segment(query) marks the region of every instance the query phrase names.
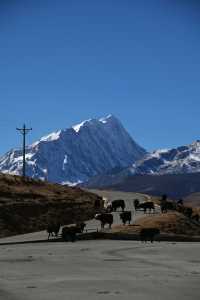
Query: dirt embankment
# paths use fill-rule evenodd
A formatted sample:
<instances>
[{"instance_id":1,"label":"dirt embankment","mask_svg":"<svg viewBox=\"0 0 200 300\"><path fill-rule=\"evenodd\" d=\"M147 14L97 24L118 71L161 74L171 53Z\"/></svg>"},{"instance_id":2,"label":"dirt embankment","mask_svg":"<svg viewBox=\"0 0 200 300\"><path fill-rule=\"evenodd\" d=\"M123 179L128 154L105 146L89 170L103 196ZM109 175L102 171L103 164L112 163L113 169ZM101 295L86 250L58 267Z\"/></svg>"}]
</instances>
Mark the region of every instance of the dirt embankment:
<instances>
[{"instance_id":1,"label":"dirt embankment","mask_svg":"<svg viewBox=\"0 0 200 300\"><path fill-rule=\"evenodd\" d=\"M200 236L200 224L197 223L182 214L178 212L170 212L165 214L151 215L142 217L138 220L137 220L135 224L131 225L124 226L120 225L114 226L112 232L115 233L134 234L132 233L138 234L142 228L150 227L154 227L160 229L161 233L179 235L196 236Z\"/></svg>"},{"instance_id":2,"label":"dirt embankment","mask_svg":"<svg viewBox=\"0 0 200 300\"><path fill-rule=\"evenodd\" d=\"M102 206L102 198L90 192L83 191L82 189L58 185L31 179L24 179L19 176L15 176L0 174L0 237L1 237L37 231L45 229L48 222L57 221L61 222L61 224L68 224L86 220L92 218L98 209L98 205Z\"/></svg>"}]
</instances>

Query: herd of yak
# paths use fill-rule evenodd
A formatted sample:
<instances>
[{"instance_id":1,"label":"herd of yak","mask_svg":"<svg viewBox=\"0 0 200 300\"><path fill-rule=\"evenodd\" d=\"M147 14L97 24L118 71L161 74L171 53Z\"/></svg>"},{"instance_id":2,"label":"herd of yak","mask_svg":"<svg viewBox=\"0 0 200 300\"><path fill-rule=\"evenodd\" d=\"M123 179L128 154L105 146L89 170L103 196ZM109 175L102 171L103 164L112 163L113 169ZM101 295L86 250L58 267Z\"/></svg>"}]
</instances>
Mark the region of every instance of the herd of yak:
<instances>
[{"instance_id":1,"label":"herd of yak","mask_svg":"<svg viewBox=\"0 0 200 300\"><path fill-rule=\"evenodd\" d=\"M118 208L121 209L120 218L123 224L123 225L130 224L132 219L132 212L125 210L126 206L124 200L119 199L111 202L104 202L104 208L101 212L96 214L94 218L99 221L100 221L102 230L107 223L110 229L113 223L113 216L112 212L116 212ZM195 220L193 221L199 222L199 215L194 213L192 207L187 207L183 205L183 200L180 199L178 202L168 201L166 195L163 195L160 201L160 209L161 213L165 213L169 210L174 210L178 211L182 213L189 218ZM77 234L82 233L87 225L83 221L82 223L69 225L62 228L62 238L66 241L75 241ZM145 212L143 213L150 212L148 213L155 212L156 206L153 201L148 201L140 203L138 199L133 200L133 205L136 211L141 210ZM155 228L142 228L140 232L140 237L141 241L146 241L150 240L152 243L154 240L156 235L160 234L159 229ZM61 223L51 223L53 224L48 224L47 228L48 236L48 240L52 236L58 236L61 227Z\"/></svg>"}]
</instances>

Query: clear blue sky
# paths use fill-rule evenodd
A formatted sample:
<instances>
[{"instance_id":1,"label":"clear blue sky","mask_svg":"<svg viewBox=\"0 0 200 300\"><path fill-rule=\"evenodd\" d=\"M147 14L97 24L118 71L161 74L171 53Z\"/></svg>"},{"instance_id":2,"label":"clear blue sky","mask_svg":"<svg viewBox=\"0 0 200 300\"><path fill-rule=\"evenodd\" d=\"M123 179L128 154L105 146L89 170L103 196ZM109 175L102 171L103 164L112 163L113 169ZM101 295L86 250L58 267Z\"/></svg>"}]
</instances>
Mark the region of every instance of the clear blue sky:
<instances>
[{"instance_id":1,"label":"clear blue sky","mask_svg":"<svg viewBox=\"0 0 200 300\"><path fill-rule=\"evenodd\" d=\"M118 117L136 141L149 150L186 144L200 138L199 132L200 118L200 1L168 0L69 0L15 0L0 0L0 105L1 112L0 125L0 155L13 147L19 147L21 143L20 137L15 128L26 124L33 127L33 131L28 138L29 143L54 130L68 127L80 121L93 117L99 117L112 113Z\"/></svg>"}]
</instances>

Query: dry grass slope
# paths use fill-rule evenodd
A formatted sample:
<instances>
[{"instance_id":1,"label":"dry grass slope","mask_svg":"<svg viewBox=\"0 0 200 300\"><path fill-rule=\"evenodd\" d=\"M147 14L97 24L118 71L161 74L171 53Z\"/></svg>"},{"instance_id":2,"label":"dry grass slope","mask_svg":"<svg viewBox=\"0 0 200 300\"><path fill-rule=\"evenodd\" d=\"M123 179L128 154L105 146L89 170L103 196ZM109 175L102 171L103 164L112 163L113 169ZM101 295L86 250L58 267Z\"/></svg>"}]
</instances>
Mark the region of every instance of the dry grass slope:
<instances>
[{"instance_id":1,"label":"dry grass slope","mask_svg":"<svg viewBox=\"0 0 200 300\"><path fill-rule=\"evenodd\" d=\"M200 225L190 220L189 218L178 212L168 212L170 213L162 214L145 216L139 219L134 225L126 226L116 226L113 228L113 232L126 233L138 233L142 229L140 228L152 227L159 228L162 233L175 234L179 234L191 236L200 236Z\"/></svg>"},{"instance_id":2,"label":"dry grass slope","mask_svg":"<svg viewBox=\"0 0 200 300\"><path fill-rule=\"evenodd\" d=\"M0 174L0 237L37 231L45 229L48 222L57 220L61 222L61 224L68 224L89 219L93 217L96 211L95 202L100 200L100 205L103 205L100 197L94 194L81 189L43 182L39 180L34 180L30 178L24 179L19 176L15 176Z\"/></svg>"},{"instance_id":3,"label":"dry grass slope","mask_svg":"<svg viewBox=\"0 0 200 300\"><path fill-rule=\"evenodd\" d=\"M200 211L200 193L193 193L188 196L184 198L185 205L186 203L189 206L195 207L195 208L199 209L199 213Z\"/></svg>"}]
</instances>

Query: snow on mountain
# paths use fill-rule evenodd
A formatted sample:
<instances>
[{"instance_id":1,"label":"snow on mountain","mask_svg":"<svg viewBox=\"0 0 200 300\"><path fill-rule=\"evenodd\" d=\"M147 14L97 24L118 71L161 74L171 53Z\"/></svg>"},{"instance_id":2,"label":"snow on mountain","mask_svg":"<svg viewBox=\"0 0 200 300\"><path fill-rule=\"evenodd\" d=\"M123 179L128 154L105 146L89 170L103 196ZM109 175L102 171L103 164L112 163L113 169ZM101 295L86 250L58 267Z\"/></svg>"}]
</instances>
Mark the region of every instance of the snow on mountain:
<instances>
[{"instance_id":1,"label":"snow on mountain","mask_svg":"<svg viewBox=\"0 0 200 300\"><path fill-rule=\"evenodd\" d=\"M180 147L173 149L168 149L158 150L148 154L142 159L133 164L131 168L131 174L172 174L191 173L200 172L200 141L198 140L189 145Z\"/></svg>"},{"instance_id":2,"label":"snow on mountain","mask_svg":"<svg viewBox=\"0 0 200 300\"><path fill-rule=\"evenodd\" d=\"M41 138L40 141L53 141L59 139L61 132L62 131L57 131L59 132L54 132L48 135Z\"/></svg>"},{"instance_id":3,"label":"snow on mountain","mask_svg":"<svg viewBox=\"0 0 200 300\"><path fill-rule=\"evenodd\" d=\"M98 175L88 180L83 186L93 188L98 188L109 187L117 185L123 188L123 186L129 186L129 191L136 191L132 185L136 184L137 179L131 181L131 177L134 175L152 175L183 174L196 173L200 172L200 141L197 141L189 145L180 147L173 149L163 149L157 150L151 153L147 153L143 158L137 161L131 166L122 170L116 171L101 175ZM139 183L142 192L146 184L151 187L152 180L147 176L142 176L142 179L140 176ZM192 194L192 185L190 191Z\"/></svg>"},{"instance_id":4,"label":"snow on mountain","mask_svg":"<svg viewBox=\"0 0 200 300\"><path fill-rule=\"evenodd\" d=\"M116 117L110 115L100 119L90 119L83 122L70 128L52 133L42 138L38 141L27 147L26 152L26 163L27 175L33 177L60 183L68 183L73 184L82 182L87 180L93 176L107 172L112 169L117 168L125 168L131 165L137 160L142 158L147 152L133 141L133 140ZM13 149L0 158L0 172L14 174L22 174L22 150Z\"/></svg>"},{"instance_id":5,"label":"snow on mountain","mask_svg":"<svg viewBox=\"0 0 200 300\"><path fill-rule=\"evenodd\" d=\"M82 122L79 124L73 126L72 128L78 133L79 133L80 129L85 126L83 125L86 125L87 121L89 124L92 120L93 119L89 119L87 120L86 120Z\"/></svg>"}]
</instances>

